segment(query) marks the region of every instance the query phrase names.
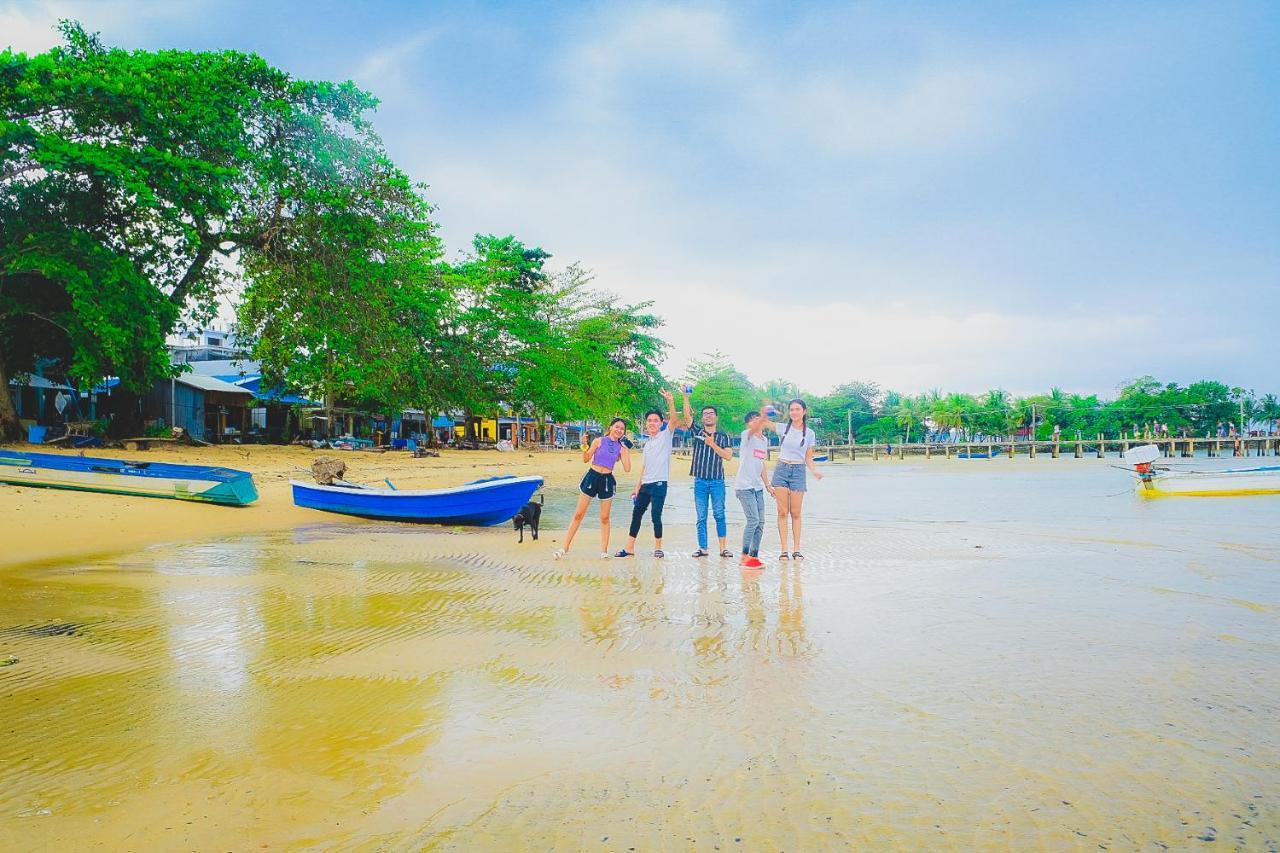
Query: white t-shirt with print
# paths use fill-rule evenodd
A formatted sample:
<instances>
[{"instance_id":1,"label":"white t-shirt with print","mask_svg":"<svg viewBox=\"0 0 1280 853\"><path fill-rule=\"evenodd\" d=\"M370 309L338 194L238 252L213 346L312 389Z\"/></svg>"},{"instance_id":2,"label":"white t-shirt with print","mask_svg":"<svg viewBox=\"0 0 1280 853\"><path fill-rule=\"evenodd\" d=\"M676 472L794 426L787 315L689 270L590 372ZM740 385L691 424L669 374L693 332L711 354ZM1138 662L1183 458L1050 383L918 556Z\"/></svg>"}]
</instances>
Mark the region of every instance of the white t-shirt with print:
<instances>
[{"instance_id":1,"label":"white t-shirt with print","mask_svg":"<svg viewBox=\"0 0 1280 853\"><path fill-rule=\"evenodd\" d=\"M789 421L783 423L769 422L769 426L776 431L780 439L779 460L783 462L794 463L804 463L809 449L816 445L816 434L812 428L807 428L802 432L799 428L792 426L788 431Z\"/></svg>"},{"instance_id":2,"label":"white t-shirt with print","mask_svg":"<svg viewBox=\"0 0 1280 853\"><path fill-rule=\"evenodd\" d=\"M768 457L768 440L763 434L754 435L748 430L744 430L741 435L740 454L740 464L734 483L735 490L765 490L762 474Z\"/></svg>"},{"instance_id":3,"label":"white t-shirt with print","mask_svg":"<svg viewBox=\"0 0 1280 853\"><path fill-rule=\"evenodd\" d=\"M672 454L673 429L669 425L660 431L656 435L647 437L643 446L643 468L642 483L664 482L670 480L670 474Z\"/></svg>"}]
</instances>

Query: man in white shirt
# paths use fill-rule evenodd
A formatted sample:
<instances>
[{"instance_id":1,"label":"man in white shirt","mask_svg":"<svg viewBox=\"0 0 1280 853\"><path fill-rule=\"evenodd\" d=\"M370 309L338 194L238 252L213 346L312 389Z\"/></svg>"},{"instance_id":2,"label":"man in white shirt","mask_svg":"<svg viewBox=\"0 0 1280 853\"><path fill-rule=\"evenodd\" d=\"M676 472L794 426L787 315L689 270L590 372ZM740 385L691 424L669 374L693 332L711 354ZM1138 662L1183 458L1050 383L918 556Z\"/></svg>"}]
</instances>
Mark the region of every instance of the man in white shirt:
<instances>
[{"instance_id":1,"label":"man in white shirt","mask_svg":"<svg viewBox=\"0 0 1280 853\"><path fill-rule=\"evenodd\" d=\"M677 422L677 415L673 393L664 389L661 393L669 408L665 424L660 410L654 408L645 414L645 432L647 437L643 447L639 482L632 494L634 506L627 545L614 556L622 558L634 556L637 538L645 512L651 510L655 541L654 557L665 557L662 547L663 528L662 513L667 493L671 465L673 433ZM685 423L693 421L688 395L684 399Z\"/></svg>"},{"instance_id":2,"label":"man in white shirt","mask_svg":"<svg viewBox=\"0 0 1280 853\"><path fill-rule=\"evenodd\" d=\"M744 568L759 569L764 565L759 559L759 550L765 525L764 514L764 492L774 495L774 490L767 477L768 440L763 433L766 422L759 412L751 411L746 416L747 429L742 432L740 442L740 464L734 484L735 492L742 505L746 521L744 527L741 564Z\"/></svg>"}]
</instances>

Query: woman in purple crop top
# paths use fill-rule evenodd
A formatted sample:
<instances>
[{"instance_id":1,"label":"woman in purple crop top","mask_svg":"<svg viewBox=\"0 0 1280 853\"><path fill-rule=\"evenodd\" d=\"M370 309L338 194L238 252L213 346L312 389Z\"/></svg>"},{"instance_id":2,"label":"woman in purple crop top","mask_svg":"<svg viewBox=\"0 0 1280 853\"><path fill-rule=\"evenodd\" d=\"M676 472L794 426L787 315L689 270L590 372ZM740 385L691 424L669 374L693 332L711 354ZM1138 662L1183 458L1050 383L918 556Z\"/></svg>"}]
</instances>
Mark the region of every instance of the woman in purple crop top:
<instances>
[{"instance_id":1,"label":"woman in purple crop top","mask_svg":"<svg viewBox=\"0 0 1280 853\"><path fill-rule=\"evenodd\" d=\"M626 424L622 418L615 418L604 435L595 439L583 453L583 461L589 463L589 468L580 485L580 493L575 511L562 548L557 550L554 555L557 560L566 555L584 518L592 498L598 498L600 502L601 536L601 556L606 559L609 555L610 519L612 500L616 491L616 480L612 470L620 460L625 472L631 471L630 444L625 438Z\"/></svg>"}]
</instances>

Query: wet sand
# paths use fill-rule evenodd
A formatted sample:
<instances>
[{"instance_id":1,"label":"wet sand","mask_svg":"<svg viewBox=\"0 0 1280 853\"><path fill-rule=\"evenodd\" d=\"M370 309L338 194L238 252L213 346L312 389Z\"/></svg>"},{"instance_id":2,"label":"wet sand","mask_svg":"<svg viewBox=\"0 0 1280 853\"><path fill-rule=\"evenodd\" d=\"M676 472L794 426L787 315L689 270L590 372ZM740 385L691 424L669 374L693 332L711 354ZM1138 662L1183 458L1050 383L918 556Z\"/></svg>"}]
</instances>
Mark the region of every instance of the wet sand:
<instances>
[{"instance_id":1,"label":"wet sand","mask_svg":"<svg viewBox=\"0 0 1280 853\"><path fill-rule=\"evenodd\" d=\"M454 531L308 517L288 527L0 569L0 658L20 658L0 671L0 847L7 849L656 849L1183 848L1215 841L1235 849L1274 849L1280 842L1280 655L1280 503L1265 498L1196 504L1139 501L1101 468L1049 462L1040 472L952 466L837 468L811 493L807 561L745 573L729 561L693 559L687 483L674 488L666 560L599 561L589 527L581 554L552 562L558 531L518 546L510 530ZM571 492L566 484L549 490L549 519L562 521Z\"/></svg>"}]
</instances>

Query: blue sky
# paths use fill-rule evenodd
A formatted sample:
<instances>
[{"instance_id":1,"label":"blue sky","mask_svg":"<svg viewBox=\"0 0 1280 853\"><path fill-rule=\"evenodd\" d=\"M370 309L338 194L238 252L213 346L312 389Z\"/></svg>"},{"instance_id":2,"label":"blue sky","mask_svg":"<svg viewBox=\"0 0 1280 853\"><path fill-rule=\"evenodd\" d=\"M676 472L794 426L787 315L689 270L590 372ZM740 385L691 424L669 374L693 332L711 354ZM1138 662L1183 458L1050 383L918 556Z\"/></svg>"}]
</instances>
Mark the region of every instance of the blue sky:
<instances>
[{"instance_id":1,"label":"blue sky","mask_svg":"<svg viewBox=\"0 0 1280 853\"><path fill-rule=\"evenodd\" d=\"M1180 383L1211 377L1263 391L1278 390L1271 349L1280 297L1280 3L1109 3L525 4L142 2L0 2L0 41L33 51L53 43L52 21L74 16L118 46L251 49L300 77L355 80L384 101L374 120L396 161L430 188L446 242L456 252L478 231L512 234L595 271L598 283L633 300L654 300L673 348L667 371L676 375L690 356L719 348L756 381L784 375L815 392L854 378L895 388L1036 391L1054 383L1075 391L1111 393L1117 384L1145 373Z\"/></svg>"}]
</instances>

